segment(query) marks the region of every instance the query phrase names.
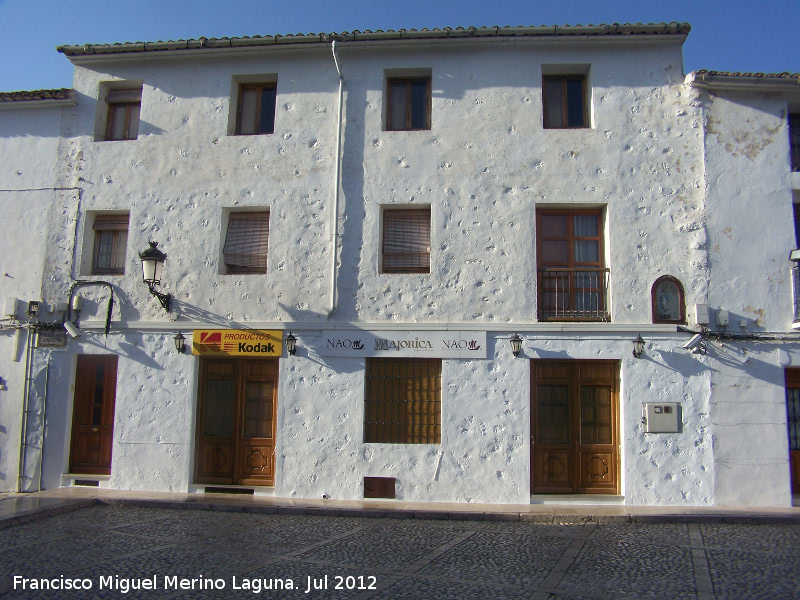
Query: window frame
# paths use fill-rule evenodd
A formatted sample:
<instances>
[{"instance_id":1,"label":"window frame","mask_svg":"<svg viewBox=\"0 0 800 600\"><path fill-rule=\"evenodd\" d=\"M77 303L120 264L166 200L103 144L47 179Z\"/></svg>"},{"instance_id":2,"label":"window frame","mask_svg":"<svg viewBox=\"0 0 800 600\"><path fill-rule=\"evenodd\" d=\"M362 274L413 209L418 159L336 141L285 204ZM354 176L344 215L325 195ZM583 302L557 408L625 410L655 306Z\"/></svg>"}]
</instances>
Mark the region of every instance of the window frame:
<instances>
[{"instance_id":1,"label":"window frame","mask_svg":"<svg viewBox=\"0 0 800 600\"><path fill-rule=\"evenodd\" d=\"M386 96L386 108L385 131L426 131L431 130L432 96L432 79L431 75L418 75L416 76L395 76L387 77L385 90ZM424 81L426 85L425 104L424 108L425 118L425 125L422 127L412 127L413 101L413 83ZM405 84L406 90L405 122L403 127L396 127L392 120L393 100L392 87L400 84Z\"/></svg>"},{"instance_id":2,"label":"window frame","mask_svg":"<svg viewBox=\"0 0 800 600\"><path fill-rule=\"evenodd\" d=\"M104 137L104 141L128 141L138 139L138 135L141 112L141 105L142 87L136 88L121 88L108 90L105 101L107 106L106 123ZM114 137L114 124L117 113L124 109L122 137ZM132 127L132 117L135 110L136 120L135 128Z\"/></svg>"},{"instance_id":3,"label":"window frame","mask_svg":"<svg viewBox=\"0 0 800 600\"><path fill-rule=\"evenodd\" d=\"M609 300L608 296L609 288L607 278L610 271L606 265L605 230L605 207L587 208L561 207L536 207L536 222L537 316L540 321L556 322L579 321L610 321ZM562 240L566 242L567 256L565 263L552 263L545 264L542 243L549 240ZM545 216L566 216L567 226L566 237L546 237L543 232L543 220ZM590 215L597 218L597 236L575 236L574 216ZM575 241L597 241L598 261L577 261L575 255ZM596 309L578 308L581 291L584 301L595 292L598 305ZM597 273L594 286L587 286L583 281L587 274ZM545 301L545 294L554 295L556 308L545 309L552 304ZM559 298L566 298L570 306L558 308ZM544 278L557 287L545 289ZM567 292L562 288L559 292L559 284L567 282ZM552 315L553 311L560 314Z\"/></svg>"},{"instance_id":4,"label":"window frame","mask_svg":"<svg viewBox=\"0 0 800 600\"><path fill-rule=\"evenodd\" d=\"M382 210L381 215L381 273L392 274L429 274L431 270L432 229L431 216L431 206L425 207L387 207ZM387 265L387 262L393 262L397 257L423 253L403 252L393 252L387 251L387 237L389 232L397 230L387 227L387 217L398 220L403 217L416 218L423 217L423 221L427 222L427 266L411 267Z\"/></svg>"},{"instance_id":5,"label":"window frame","mask_svg":"<svg viewBox=\"0 0 800 600\"><path fill-rule=\"evenodd\" d=\"M277 114L277 81L264 81L262 82L245 82L239 83L238 90L236 119L234 130L234 135L238 136L249 135L272 135L275 131L275 121ZM243 133L242 128L244 93L250 90L257 90L257 99L255 105L255 122L253 125L254 133ZM274 100L272 110L272 123L269 131L260 131L262 123L262 101L264 90L269 90L274 92Z\"/></svg>"},{"instance_id":6,"label":"window frame","mask_svg":"<svg viewBox=\"0 0 800 600\"><path fill-rule=\"evenodd\" d=\"M584 129L589 128L588 87L587 76L584 74L553 74L553 75L542 75L542 91L543 129ZM569 103L567 91L567 82L570 80L580 80L582 84L581 89L581 98L583 121L581 125L569 125ZM548 81L559 81L561 84L561 125L548 125L548 113L553 109L548 107L546 88Z\"/></svg>"},{"instance_id":7,"label":"window frame","mask_svg":"<svg viewBox=\"0 0 800 600\"><path fill-rule=\"evenodd\" d=\"M127 252L127 241L129 230L129 213L112 213L108 214L99 214L95 216L92 226L94 232L93 251L92 255L91 270L91 275L124 275ZM107 268L98 266L102 244L103 232L112 231L108 261L112 266ZM124 232L125 239L124 244L120 243L121 232ZM123 216L125 220L125 228L116 225L121 225Z\"/></svg>"},{"instance_id":8,"label":"window frame","mask_svg":"<svg viewBox=\"0 0 800 600\"><path fill-rule=\"evenodd\" d=\"M790 167L793 172L800 172L800 112L795 111L789 113L788 118L789 139L790 147Z\"/></svg>"},{"instance_id":9,"label":"window frame","mask_svg":"<svg viewBox=\"0 0 800 600\"><path fill-rule=\"evenodd\" d=\"M365 359L364 410L364 443L403 444L441 444L442 404L442 358L395 358L371 357ZM425 399L420 397L426 393L432 397ZM423 423L423 417L434 422ZM406 385L397 385L401 380L405 380ZM409 389L408 383L418 382ZM391 397L398 394L405 397ZM432 379L434 387L429 387ZM380 399L380 395L389 396Z\"/></svg>"},{"instance_id":10,"label":"window frame","mask_svg":"<svg viewBox=\"0 0 800 600\"><path fill-rule=\"evenodd\" d=\"M684 289L680 281L674 277L669 275L665 275L658 278L654 283L651 289L651 308L652 322L655 324L686 324L686 309ZM665 282L669 282L675 285L678 291L679 313L679 319L664 319L658 317L658 303L657 292L660 285Z\"/></svg>"},{"instance_id":11,"label":"window frame","mask_svg":"<svg viewBox=\"0 0 800 600\"><path fill-rule=\"evenodd\" d=\"M225 238L223 241L221 251L224 268L223 274L239 275L246 274L253 274L264 275L268 273L269 246L270 214L269 208L262 210L232 211L227 214L227 222L225 228ZM265 249L263 257L264 267L236 265L227 261L228 253L226 250L231 232L232 223L242 222L246 224L253 222L254 218L263 219L266 221L266 232ZM256 253L244 253L238 252L240 254L250 254L255 257ZM238 254L235 252L231 251L231 254ZM258 235L257 232L252 235Z\"/></svg>"}]
</instances>

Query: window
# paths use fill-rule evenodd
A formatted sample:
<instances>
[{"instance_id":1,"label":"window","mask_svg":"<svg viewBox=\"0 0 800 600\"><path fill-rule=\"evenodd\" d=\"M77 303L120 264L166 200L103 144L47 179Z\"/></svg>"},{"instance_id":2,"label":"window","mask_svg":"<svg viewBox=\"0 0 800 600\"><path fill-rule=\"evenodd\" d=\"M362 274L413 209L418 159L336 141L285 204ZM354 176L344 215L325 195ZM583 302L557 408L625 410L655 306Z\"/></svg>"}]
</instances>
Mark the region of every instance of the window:
<instances>
[{"instance_id":1,"label":"window","mask_svg":"<svg viewBox=\"0 0 800 600\"><path fill-rule=\"evenodd\" d=\"M391 78L387 80L387 120L386 129L391 131L412 130L431 130L431 77L427 77L401 78Z\"/></svg>"},{"instance_id":2,"label":"window","mask_svg":"<svg viewBox=\"0 0 800 600\"><path fill-rule=\"evenodd\" d=\"M586 128L588 121L586 95L586 77L582 75L572 75L568 76L543 76L543 108L544 128Z\"/></svg>"},{"instance_id":3,"label":"window","mask_svg":"<svg viewBox=\"0 0 800 600\"><path fill-rule=\"evenodd\" d=\"M94 240L94 247L92 267L92 274L105 274L120 275L124 274L129 218L129 214L104 214L95 216L93 227L95 233Z\"/></svg>"},{"instance_id":4,"label":"window","mask_svg":"<svg viewBox=\"0 0 800 600\"><path fill-rule=\"evenodd\" d=\"M226 238L223 249L225 272L229 274L266 273L267 269L267 260L269 228L269 211L260 212L233 212L229 214Z\"/></svg>"},{"instance_id":5,"label":"window","mask_svg":"<svg viewBox=\"0 0 800 600\"><path fill-rule=\"evenodd\" d=\"M140 113L142 88L135 89L113 89L108 91L106 98L108 109L106 125L105 139L109 141L116 140L132 140L137 139Z\"/></svg>"},{"instance_id":6,"label":"window","mask_svg":"<svg viewBox=\"0 0 800 600\"><path fill-rule=\"evenodd\" d=\"M242 84L239 89L236 127L235 131L236 135L247 135L270 134L274 133L274 127L276 103L276 91L277 87L275 83L262 83L258 84Z\"/></svg>"},{"instance_id":7,"label":"window","mask_svg":"<svg viewBox=\"0 0 800 600\"><path fill-rule=\"evenodd\" d=\"M437 444L441 441L441 359L379 358L366 358L365 418L364 437L365 443Z\"/></svg>"},{"instance_id":8,"label":"window","mask_svg":"<svg viewBox=\"0 0 800 600\"><path fill-rule=\"evenodd\" d=\"M800 203L794 201L793 206L794 224L795 234L795 248L800 249ZM797 195L797 192L794 193ZM797 199L797 196L794 197Z\"/></svg>"},{"instance_id":9,"label":"window","mask_svg":"<svg viewBox=\"0 0 800 600\"><path fill-rule=\"evenodd\" d=\"M431 215L430 208L423 209L385 210L383 214L383 232L382 239L383 273L430 273L430 251Z\"/></svg>"},{"instance_id":10,"label":"window","mask_svg":"<svg viewBox=\"0 0 800 600\"><path fill-rule=\"evenodd\" d=\"M685 305L684 294L682 286L676 278L669 276L661 276L654 284L651 290L652 318L653 323L685 323Z\"/></svg>"},{"instance_id":11,"label":"window","mask_svg":"<svg viewBox=\"0 0 800 600\"><path fill-rule=\"evenodd\" d=\"M792 171L800 171L800 113L792 113L789 117L790 146L791 148L791 167Z\"/></svg>"},{"instance_id":12,"label":"window","mask_svg":"<svg viewBox=\"0 0 800 600\"><path fill-rule=\"evenodd\" d=\"M549 210L539 209L537 214L538 296L538 312L540 320L582 320L607 321L610 317L607 308L608 269L604 268L603 252L602 209L565 209Z\"/></svg>"}]
</instances>

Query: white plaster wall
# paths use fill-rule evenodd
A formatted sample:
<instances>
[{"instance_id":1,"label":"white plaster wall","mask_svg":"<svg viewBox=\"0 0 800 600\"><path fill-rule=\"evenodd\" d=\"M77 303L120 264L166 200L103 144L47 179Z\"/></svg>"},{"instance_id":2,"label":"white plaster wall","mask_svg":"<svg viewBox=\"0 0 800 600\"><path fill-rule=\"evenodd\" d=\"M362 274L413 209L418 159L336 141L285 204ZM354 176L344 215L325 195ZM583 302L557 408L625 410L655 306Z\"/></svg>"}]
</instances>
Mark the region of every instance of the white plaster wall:
<instances>
[{"instance_id":1,"label":"white plaster wall","mask_svg":"<svg viewBox=\"0 0 800 600\"><path fill-rule=\"evenodd\" d=\"M442 411L441 444L363 444L364 396L364 360L320 357L317 352L320 337L312 333L301 336L302 346L295 357L281 361L279 408L276 495L317 498L325 494L332 498L363 499L363 477L368 476L396 477L396 499L408 501L493 502L525 503L529 497L529 368L526 360L513 361L505 345L490 338L487 342L488 360L442 360ZM507 357L495 356L506 351Z\"/></svg>"},{"instance_id":2,"label":"white plaster wall","mask_svg":"<svg viewBox=\"0 0 800 600\"><path fill-rule=\"evenodd\" d=\"M0 110L0 222L4 227L0 242L0 298L4 311L7 297L15 297L23 301L41 300L44 259L56 171L61 109L57 108L20 108ZM0 388L0 491L17 491L25 373L25 348L27 333L22 332L18 349L15 353L15 332L8 321L2 321L0 333L0 377L5 383ZM26 323L25 304L21 304L16 317ZM52 316L43 312L42 318Z\"/></svg>"},{"instance_id":3,"label":"white plaster wall","mask_svg":"<svg viewBox=\"0 0 800 600\"><path fill-rule=\"evenodd\" d=\"M51 381L48 411L44 475L44 488L60 487L60 474L68 473L76 359L76 354L117 354L118 362L111 475L107 486L119 489L162 491L187 491L193 465L193 441L196 404L197 361L186 355L177 355L171 336L138 333L112 334L107 338L101 333L86 332L79 338L70 341L68 351L51 353Z\"/></svg>"},{"instance_id":4,"label":"white plaster wall","mask_svg":"<svg viewBox=\"0 0 800 600\"><path fill-rule=\"evenodd\" d=\"M706 219L708 231L710 273L709 286L709 301L712 307L730 310L732 330L739 331L740 319L750 319L749 331L790 331L793 314L789 253L795 246L791 191L789 183L790 166L787 110L788 98L779 94L719 92L702 96L705 118L705 158L707 177Z\"/></svg>"},{"instance_id":5,"label":"white plaster wall","mask_svg":"<svg viewBox=\"0 0 800 600\"><path fill-rule=\"evenodd\" d=\"M62 107L52 107L44 108L27 105L25 107L0 109L0 190L17 190L53 187L56 178L58 149L62 111Z\"/></svg>"},{"instance_id":6,"label":"white plaster wall","mask_svg":"<svg viewBox=\"0 0 800 600\"><path fill-rule=\"evenodd\" d=\"M663 273L680 277L692 297L704 298L703 232L696 223L702 204L699 114L682 85L680 46L673 42L636 44L636 52L623 45L590 41L585 46L533 44L422 45L399 48L339 46L346 89L340 240L336 320L378 322L466 321L535 322L535 207L567 204L605 207L614 322L625 323L650 321L650 285ZM138 254L152 237L168 255L162 288L178 298L177 311L187 319L202 321L316 321L325 317L329 304L337 78L328 49L175 59L171 58L106 61L76 67L75 83L80 105L68 115L59 176L62 185L83 188L76 239L53 239L54 245L87 253L85 211L130 210L130 227L126 275L112 278L125 298L120 314L124 320L158 320L160 311L138 282ZM382 205L430 205L432 209L432 272L428 275L379 274L380 212ZM541 111L541 64L589 64L593 128L578 130L543 130ZM220 275L223 209L250 206L271 208L268 275ZM385 69L431 68L433 89L431 131L385 132L382 127ZM234 77L259 73L277 74L278 96L275 135L227 136ZM134 141L94 142L99 83L118 79L144 82L139 138Z\"/></svg>"},{"instance_id":7,"label":"white plaster wall","mask_svg":"<svg viewBox=\"0 0 800 600\"><path fill-rule=\"evenodd\" d=\"M360 498L364 476L396 476L399 499L477 502L528 502L530 418L529 361L511 358L506 341L513 331L498 331L496 323L533 323L536 319L535 208L562 204L606 207L607 264L611 267L612 322L631 325L626 333L592 328L569 335L526 333L525 358L620 359L622 493L627 504L706 505L755 497L730 491L740 476L756 476L752 467L721 476L720 457L730 462L749 430L731 430L714 408L720 377L743 377L750 367L732 366L718 356L697 357L679 349L683 335L650 334L644 359L629 356L636 326L650 323L650 286L660 275L672 274L683 282L688 306L701 301L744 312L747 305L778 315L788 284L776 278L779 301L746 286L725 263L737 248L723 246L728 217L747 224L744 199L732 214L723 185L729 168L745 180L748 157L733 160L715 147L703 154L702 144L712 138L700 93L683 85L678 44L621 45L589 41L584 45L518 43L359 49L340 45L346 94L337 310L328 322L337 79L329 49L98 62L75 69L79 106L66 115L58 175L61 186L81 189L54 197L44 287L49 300L63 299L73 276L92 280L76 266L85 261L86 211L129 210L130 230L125 276L106 277L115 285L115 321L146 321L158 331L84 337L59 356L55 386L63 427L45 461L48 484L66 468L75 352L110 351L120 353L112 488L185 490L192 478L197 358L171 353L172 323L140 282L138 252L153 238L168 255L162 289L175 295L180 324L320 323L302 332L298 355L280 362L276 492L277 496ZM368 326L459 323L491 329L487 361L444 360L442 445L363 445L363 360L320 358L313 348L322 328L352 322ZM432 210L432 272L428 275L379 274L380 212L382 205L430 205ZM588 64L592 93L592 128L582 130L543 130L541 120L541 68L543 64ZM271 208L268 275L222 275L219 263L224 208L267 207ZM419 132L382 131L384 69L431 69L433 86L432 130ZM278 96L275 135L227 136L234 75L277 74ZM139 139L121 142L94 141L99 83L113 79L144 80ZM680 434L642 434L641 403L680 401L684 428ZM106 292L86 288L85 320L103 318ZM776 374L755 373L764 380L768 407L777 399ZM779 438L778 413L767 414L762 432ZM781 483L757 502L786 504ZM779 480L784 467L777 465L755 481ZM744 236L747 250L762 257L756 238ZM707 256L711 243L721 243L716 266ZM778 445L757 449L758 457L772 456ZM742 306L725 305L739 292ZM780 205L783 191L766 194Z\"/></svg>"},{"instance_id":8,"label":"white plaster wall","mask_svg":"<svg viewBox=\"0 0 800 600\"><path fill-rule=\"evenodd\" d=\"M706 211L709 263L709 303L713 310L730 310L730 332L789 332L793 318L790 250L796 246L790 184L789 142L787 112L788 98L780 94L721 92L701 94L705 117ZM778 349L792 350L793 344L742 342L738 344L711 344L712 386L711 426L713 434L716 471L715 498L719 505L787 505L791 503L783 368L777 362ZM739 327L744 318L748 328ZM716 326L712 311L712 329Z\"/></svg>"}]
</instances>

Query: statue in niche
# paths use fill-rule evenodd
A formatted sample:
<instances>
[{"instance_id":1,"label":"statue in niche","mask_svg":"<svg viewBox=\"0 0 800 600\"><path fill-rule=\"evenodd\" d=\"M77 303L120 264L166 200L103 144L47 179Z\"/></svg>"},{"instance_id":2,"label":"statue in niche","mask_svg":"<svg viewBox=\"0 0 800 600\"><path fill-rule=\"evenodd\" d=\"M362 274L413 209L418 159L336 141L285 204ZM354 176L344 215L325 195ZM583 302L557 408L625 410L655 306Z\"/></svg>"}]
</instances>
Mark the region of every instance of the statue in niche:
<instances>
[{"instance_id":1,"label":"statue in niche","mask_svg":"<svg viewBox=\"0 0 800 600\"><path fill-rule=\"evenodd\" d=\"M684 322L683 292L678 281L671 277L666 276L661 278L655 283L653 291L653 312L654 322Z\"/></svg>"}]
</instances>

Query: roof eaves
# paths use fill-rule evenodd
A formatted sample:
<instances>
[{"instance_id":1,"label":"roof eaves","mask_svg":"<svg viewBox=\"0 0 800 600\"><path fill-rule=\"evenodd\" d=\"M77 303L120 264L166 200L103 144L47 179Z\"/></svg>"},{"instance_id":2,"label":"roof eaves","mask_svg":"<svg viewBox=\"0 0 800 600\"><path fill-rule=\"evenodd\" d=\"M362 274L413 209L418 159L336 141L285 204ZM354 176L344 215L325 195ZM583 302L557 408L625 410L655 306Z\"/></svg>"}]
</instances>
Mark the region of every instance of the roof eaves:
<instances>
[{"instance_id":1,"label":"roof eaves","mask_svg":"<svg viewBox=\"0 0 800 600\"><path fill-rule=\"evenodd\" d=\"M77 105L77 97L74 89L64 88L59 89L47 89L27 91L0 92L0 109L23 108L42 108L56 106L72 106Z\"/></svg>"},{"instance_id":2,"label":"roof eaves","mask_svg":"<svg viewBox=\"0 0 800 600\"><path fill-rule=\"evenodd\" d=\"M355 42L473 38L601 36L686 36L692 28L688 23L673 22L654 24L617 24L514 27L468 27L424 29L370 30L335 33L321 33L212 38L203 37L186 40L105 44L66 45L58 46L56 50L71 58L95 55L108 55L204 49L246 47L327 44L334 39L343 42Z\"/></svg>"},{"instance_id":3,"label":"roof eaves","mask_svg":"<svg viewBox=\"0 0 800 600\"><path fill-rule=\"evenodd\" d=\"M723 90L743 89L752 90L800 91L800 73L790 73L786 72L776 73L729 72L706 70L700 70L687 75L687 82L693 87L706 89Z\"/></svg>"}]
</instances>

